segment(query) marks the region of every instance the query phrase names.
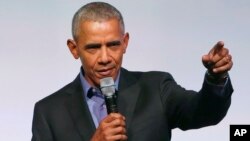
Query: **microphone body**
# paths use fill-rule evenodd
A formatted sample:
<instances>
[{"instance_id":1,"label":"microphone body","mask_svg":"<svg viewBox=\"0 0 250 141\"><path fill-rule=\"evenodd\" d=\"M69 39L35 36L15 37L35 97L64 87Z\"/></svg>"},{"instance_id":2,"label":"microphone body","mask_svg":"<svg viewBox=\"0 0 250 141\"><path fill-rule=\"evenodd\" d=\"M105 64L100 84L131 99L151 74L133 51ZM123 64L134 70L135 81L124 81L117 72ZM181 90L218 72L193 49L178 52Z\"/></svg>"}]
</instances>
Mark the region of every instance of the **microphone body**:
<instances>
[{"instance_id":1,"label":"microphone body","mask_svg":"<svg viewBox=\"0 0 250 141\"><path fill-rule=\"evenodd\" d=\"M113 113L118 113L117 102L117 94L116 94L114 81L112 77L106 77L108 78L104 78L100 80L100 82L101 90L105 98L106 108L107 106L107 112L108 114Z\"/></svg>"},{"instance_id":2,"label":"microphone body","mask_svg":"<svg viewBox=\"0 0 250 141\"><path fill-rule=\"evenodd\" d=\"M107 112L108 114L113 113L118 113L117 102L116 103L117 99L117 98L116 94L111 95L113 96L105 96L105 104L106 102Z\"/></svg>"}]
</instances>

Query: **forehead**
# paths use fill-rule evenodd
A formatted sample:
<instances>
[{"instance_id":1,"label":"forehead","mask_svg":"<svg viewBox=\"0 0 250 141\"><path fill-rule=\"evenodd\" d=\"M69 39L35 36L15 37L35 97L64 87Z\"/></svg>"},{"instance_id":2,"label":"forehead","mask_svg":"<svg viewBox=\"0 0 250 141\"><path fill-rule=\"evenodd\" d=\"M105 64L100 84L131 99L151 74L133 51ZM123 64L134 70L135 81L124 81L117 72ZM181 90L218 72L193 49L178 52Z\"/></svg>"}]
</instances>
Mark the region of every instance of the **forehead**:
<instances>
[{"instance_id":1,"label":"forehead","mask_svg":"<svg viewBox=\"0 0 250 141\"><path fill-rule=\"evenodd\" d=\"M111 28L109 30L117 28L117 29L121 29L121 26L118 20L116 19L111 19L107 20L89 20L81 22L80 27L81 30L83 31L96 30L94 29L98 30L106 28L105 29Z\"/></svg>"},{"instance_id":2,"label":"forehead","mask_svg":"<svg viewBox=\"0 0 250 141\"><path fill-rule=\"evenodd\" d=\"M111 20L95 21L85 21L81 23L80 27L79 38L102 38L106 37L108 38L110 36L114 37L115 36L119 36L119 38L122 34L122 31L118 20L114 19L109 19Z\"/></svg>"}]
</instances>

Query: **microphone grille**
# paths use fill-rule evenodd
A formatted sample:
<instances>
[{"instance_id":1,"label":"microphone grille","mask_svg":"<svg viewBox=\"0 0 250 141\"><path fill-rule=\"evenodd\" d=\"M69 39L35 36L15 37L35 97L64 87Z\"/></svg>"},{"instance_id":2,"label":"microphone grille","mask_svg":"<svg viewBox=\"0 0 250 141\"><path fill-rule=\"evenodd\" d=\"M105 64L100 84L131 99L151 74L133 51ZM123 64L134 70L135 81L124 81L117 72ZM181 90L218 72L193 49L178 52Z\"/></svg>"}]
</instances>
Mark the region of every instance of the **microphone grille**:
<instances>
[{"instance_id":1,"label":"microphone grille","mask_svg":"<svg viewBox=\"0 0 250 141\"><path fill-rule=\"evenodd\" d=\"M115 86L114 81L112 77L105 77L107 78L100 79L100 85L102 93L106 96L110 96L114 94L115 92Z\"/></svg>"}]
</instances>

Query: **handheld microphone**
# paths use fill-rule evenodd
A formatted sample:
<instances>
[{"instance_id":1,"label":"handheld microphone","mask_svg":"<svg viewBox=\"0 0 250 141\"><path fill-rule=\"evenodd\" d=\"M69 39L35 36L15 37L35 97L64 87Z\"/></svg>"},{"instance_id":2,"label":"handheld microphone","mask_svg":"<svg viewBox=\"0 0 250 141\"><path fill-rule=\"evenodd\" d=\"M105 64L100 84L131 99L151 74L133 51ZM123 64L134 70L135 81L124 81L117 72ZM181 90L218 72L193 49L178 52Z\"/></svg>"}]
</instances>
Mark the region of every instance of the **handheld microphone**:
<instances>
[{"instance_id":1,"label":"handheld microphone","mask_svg":"<svg viewBox=\"0 0 250 141\"><path fill-rule=\"evenodd\" d=\"M100 87L103 94L105 98L105 102L107 107L107 112L108 114L113 113L118 113L117 102L117 96L115 92L115 86L114 81L112 77L105 77L107 78L100 79Z\"/></svg>"}]
</instances>

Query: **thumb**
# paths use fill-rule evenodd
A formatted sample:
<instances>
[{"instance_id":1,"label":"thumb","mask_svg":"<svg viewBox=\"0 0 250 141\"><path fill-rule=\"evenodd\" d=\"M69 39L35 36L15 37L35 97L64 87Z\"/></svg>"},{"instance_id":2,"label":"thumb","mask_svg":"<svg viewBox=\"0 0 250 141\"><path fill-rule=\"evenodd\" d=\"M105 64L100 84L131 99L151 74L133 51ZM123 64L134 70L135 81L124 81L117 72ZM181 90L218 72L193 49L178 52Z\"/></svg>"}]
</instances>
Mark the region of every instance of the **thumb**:
<instances>
[{"instance_id":1,"label":"thumb","mask_svg":"<svg viewBox=\"0 0 250 141\"><path fill-rule=\"evenodd\" d=\"M202 58L202 62L204 66L208 69L212 68L211 67L211 64L210 55L203 55Z\"/></svg>"},{"instance_id":2,"label":"thumb","mask_svg":"<svg viewBox=\"0 0 250 141\"><path fill-rule=\"evenodd\" d=\"M203 64L208 64L206 63L210 62L210 56L208 55L204 55L203 54L202 59Z\"/></svg>"}]
</instances>

